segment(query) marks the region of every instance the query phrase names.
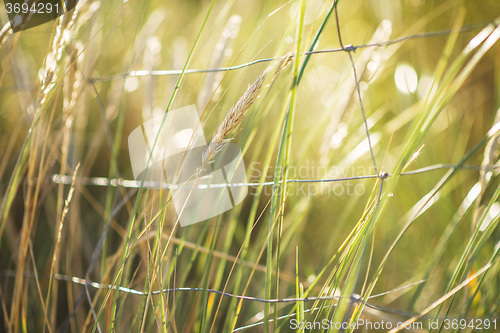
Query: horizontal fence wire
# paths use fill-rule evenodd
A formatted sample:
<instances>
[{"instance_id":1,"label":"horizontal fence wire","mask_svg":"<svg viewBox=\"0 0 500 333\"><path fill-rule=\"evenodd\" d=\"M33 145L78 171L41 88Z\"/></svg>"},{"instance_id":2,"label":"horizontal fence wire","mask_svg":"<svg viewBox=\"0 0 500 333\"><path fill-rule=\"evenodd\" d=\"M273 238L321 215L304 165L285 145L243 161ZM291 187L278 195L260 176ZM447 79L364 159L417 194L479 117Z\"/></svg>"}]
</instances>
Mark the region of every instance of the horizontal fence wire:
<instances>
[{"instance_id":1,"label":"horizontal fence wire","mask_svg":"<svg viewBox=\"0 0 500 333\"><path fill-rule=\"evenodd\" d=\"M137 188L141 188L141 181L118 178L96 177L76 177L76 183L80 185L89 186L112 187ZM500 165L491 167L486 167L475 165L436 164L404 172L399 175L403 176L414 175L444 169L462 169L475 171L488 170L500 170ZM347 181L369 179L393 177L393 175L383 172L379 175L366 175L349 177L318 179L287 179L285 183L326 183ZM195 185L194 188L201 189L232 187L249 187L270 186L276 184L272 181L266 182L232 183L206 184ZM167 189L178 189L183 185L175 185L162 182L148 181L144 181L142 188ZM71 185L73 176L71 175L52 174L51 181L57 184ZM278 185L284 182L279 180Z\"/></svg>"},{"instance_id":2,"label":"horizontal fence wire","mask_svg":"<svg viewBox=\"0 0 500 333\"><path fill-rule=\"evenodd\" d=\"M365 306L371 309L387 313L390 313L405 317L411 317L418 314L414 312L404 311L398 309L380 306L371 303L364 300L357 294L353 294L349 297L343 297L338 295L329 295L312 297L298 298L294 297L277 299L266 299L243 295L237 295L222 291L208 288L194 288L186 287L168 288L147 292L140 291L135 289L126 287L100 283L73 276L73 277L62 274L53 274L54 279L88 287L96 289L110 289L133 295L144 297L177 292L207 292L225 297L234 298L247 301L262 303L295 303L299 302L339 300L343 298L348 298L352 304L360 304L362 301ZM369 300L382 297L388 295L410 289L420 284L425 282L425 280L422 280L412 283L370 296ZM49 279L50 275L31 272L24 272L24 278L37 278ZM232 332L237 332L265 324L263 321L260 321L237 328ZM0 276L9 277L11 278L16 277L17 272L12 270L1 270ZM305 313L312 312L326 308L336 307L336 304L307 309L303 309ZM278 317L279 320L295 317L296 313L284 315ZM272 317L269 321L273 321Z\"/></svg>"},{"instance_id":3,"label":"horizontal fence wire","mask_svg":"<svg viewBox=\"0 0 500 333\"><path fill-rule=\"evenodd\" d=\"M194 288L186 287L168 288L147 292L140 291L135 289L126 287L100 283L73 276L69 276L57 273L52 276L53 279L76 284L95 289L117 290L120 292L143 297L153 296L162 294L180 292L205 292L231 298L260 303L289 303L319 301L337 301L343 298L349 298L350 303L357 304L363 303L364 305L371 309L408 317L415 315L416 313L375 305L362 299L359 294L353 294L349 297L342 297L338 295L330 295L300 298L293 297L289 298L273 299L266 299L243 295L237 295L222 291L208 288ZM416 282L370 296L369 300L406 290L425 282L425 280L421 280ZM50 279L50 275L31 272L24 272L24 278L37 278ZM242 327L236 328L233 332L243 331L243 330L262 325L266 322L260 321ZM0 276L13 278L17 276L17 272L13 270L1 270ZM278 317L278 321L295 316L295 313ZM312 312L321 309L321 307L315 307L317 308L305 309L304 312ZM336 304L326 306L322 307L335 307Z\"/></svg>"},{"instance_id":4,"label":"horizontal fence wire","mask_svg":"<svg viewBox=\"0 0 500 333\"><path fill-rule=\"evenodd\" d=\"M52 277L57 280L68 282L97 289L110 289L139 296L157 295L175 292L207 292L224 296L250 301L264 303L287 303L341 299L342 297L338 295L329 295L313 297L297 298L296 297L276 299L265 299L251 296L241 295L237 295L222 291L208 288L186 287L166 288L149 292L145 292L131 288L107 284L100 283L82 278L55 273ZM424 282L426 282L422 280L371 296L368 298L370 299L381 297L413 287ZM24 278L36 278L50 279L51 275L31 272L24 272ZM11 278L16 277L17 272L13 270L1 270L0 275ZM349 298L354 302L361 302L360 295L354 294Z\"/></svg>"},{"instance_id":5,"label":"horizontal fence wire","mask_svg":"<svg viewBox=\"0 0 500 333\"><path fill-rule=\"evenodd\" d=\"M383 42L372 43L357 45L346 44L344 47L331 49L310 51L301 53L301 55L309 55L342 52L353 52L359 49L364 48L388 46L410 40L423 38L444 36L448 35L453 31L450 29L446 29L437 31L410 35ZM184 70L135 70L114 75L88 78L89 83L109 81L130 77L159 76L180 75ZM281 59L283 57L275 57L273 58L268 58L260 59L234 66L209 69L186 69L183 74L209 73L218 72L222 72L241 69L261 63L265 63ZM461 33L469 32L483 28L493 22L482 22L463 26L459 31Z\"/></svg>"}]
</instances>

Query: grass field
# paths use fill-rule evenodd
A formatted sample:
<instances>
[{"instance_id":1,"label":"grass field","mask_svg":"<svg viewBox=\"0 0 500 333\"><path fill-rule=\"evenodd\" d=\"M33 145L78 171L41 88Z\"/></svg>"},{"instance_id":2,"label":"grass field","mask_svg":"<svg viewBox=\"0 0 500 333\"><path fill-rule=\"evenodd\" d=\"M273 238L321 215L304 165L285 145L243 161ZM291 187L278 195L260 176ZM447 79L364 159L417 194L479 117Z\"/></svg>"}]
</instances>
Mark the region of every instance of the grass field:
<instances>
[{"instance_id":1,"label":"grass field","mask_svg":"<svg viewBox=\"0 0 500 333\"><path fill-rule=\"evenodd\" d=\"M500 332L500 161L500 3L496 0L399 1L345 0L238 1L80 0L75 9L57 19L14 34L3 6L0 15L0 332L397 332ZM147 185L146 176L134 179L127 137L150 118L163 125L169 112L191 105L198 109L207 146L202 169L208 168L230 141L241 149L246 172L248 196L231 210L198 223L181 227L175 191ZM157 138L147 144L162 149L175 143ZM197 182L202 170L191 175Z\"/></svg>"}]
</instances>

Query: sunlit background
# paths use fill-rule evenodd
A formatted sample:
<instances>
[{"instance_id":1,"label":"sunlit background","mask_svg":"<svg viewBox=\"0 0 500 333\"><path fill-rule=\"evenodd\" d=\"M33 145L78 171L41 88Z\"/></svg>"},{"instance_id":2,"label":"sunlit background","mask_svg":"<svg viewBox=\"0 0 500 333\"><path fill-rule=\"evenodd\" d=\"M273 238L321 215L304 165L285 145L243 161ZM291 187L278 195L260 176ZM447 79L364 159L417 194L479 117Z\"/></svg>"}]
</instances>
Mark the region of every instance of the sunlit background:
<instances>
[{"instance_id":1,"label":"sunlit background","mask_svg":"<svg viewBox=\"0 0 500 333\"><path fill-rule=\"evenodd\" d=\"M373 319L405 320L418 313L476 271L498 253L498 159L496 141L484 137L500 116L500 50L494 34L488 47L484 42L500 13L499 1L397 1L341 0L330 16L331 0L305 0L300 65L325 20L329 16L297 88L287 167L289 179L313 180L372 176L376 177L324 183L288 183L286 196L279 196L272 185L250 187L248 198L227 213L181 229L166 190L146 189L138 194L129 156L128 136L136 127L165 112L175 91L170 110L194 104L201 115L204 136L208 143L230 109L267 66L297 48L301 1L213 1L177 1L115 1L80 1L73 22L71 16L14 34L4 28L0 37L0 202L0 268L1 330L54 331L135 331L222 332L248 326L248 331L264 332L264 325L250 326L266 318L265 303L197 291L178 291L152 295L147 292L171 288L206 288L263 299L297 297L297 280L310 297L332 295L349 287L361 295L378 276L372 295L421 281L425 282L368 301L386 309ZM287 115L295 65L293 60L260 95L230 138L242 148L249 183L274 182ZM441 312L469 318L499 317L498 264L495 260L492 270L460 291L453 303L447 301ZM351 250L343 245L358 222L374 225ZM307 309L322 305L326 310L312 313L308 320L336 317L330 301L300 303ZM298 302L270 304L270 317L295 315ZM433 196L432 189L483 139L483 143ZM109 292L105 286L118 283L146 294ZM413 221L386 261L382 260L408 221ZM288 317L270 325L270 330L289 332ZM462 256L477 229L479 238L473 254ZM103 284L84 288L74 277ZM379 198L381 171L390 173ZM462 257L469 260L474 259L453 277ZM187 72L176 91L178 77L188 59ZM188 70L223 69L236 66L233 70L192 73ZM175 137L184 142L192 133L181 132ZM0 22L2 27L9 21L2 8ZM273 262L266 257L271 238ZM420 172L393 178L394 172ZM356 264L357 253L364 253L362 263ZM481 165L491 167L490 172L480 172ZM384 262L380 277L374 272ZM281 198L273 205L273 194Z\"/></svg>"}]
</instances>

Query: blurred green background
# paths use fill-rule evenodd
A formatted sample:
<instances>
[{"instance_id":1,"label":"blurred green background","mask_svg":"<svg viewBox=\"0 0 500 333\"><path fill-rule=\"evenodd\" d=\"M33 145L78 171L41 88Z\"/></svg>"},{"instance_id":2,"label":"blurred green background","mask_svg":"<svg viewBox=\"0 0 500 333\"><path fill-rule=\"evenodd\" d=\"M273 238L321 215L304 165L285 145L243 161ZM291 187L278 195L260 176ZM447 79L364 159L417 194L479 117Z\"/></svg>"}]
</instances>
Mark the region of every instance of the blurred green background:
<instances>
[{"instance_id":1,"label":"blurred green background","mask_svg":"<svg viewBox=\"0 0 500 333\"><path fill-rule=\"evenodd\" d=\"M187 69L223 68L280 56L297 49L300 1L215 1L209 15L210 1L80 1L78 8L60 20L13 34L0 34L0 169L1 180L0 281L4 328L16 331L26 326L28 331L54 330L92 331L98 313L101 330L115 330L226 331L254 323L264 318L264 303L246 301L236 307L235 299L207 293L183 292L145 297L120 292L117 315L111 308L115 292L106 300L107 289L91 288L87 296L82 285L46 278L56 273L111 285L123 270L122 285L146 292L175 287L224 289L229 293L266 298L266 246L269 234L270 215L272 186L250 190L250 195L236 208L216 218L184 228L176 227L176 214L170 203L163 210L167 194L157 190L147 190L138 195L135 188L87 185L94 177L133 180L127 140L131 131L155 115L164 113L180 75L139 75L133 71L182 70L201 28L202 32ZM319 179L376 175L368 145L350 57L341 45L357 46L352 54L377 168L392 174L409 146L415 144L418 154L406 171L439 164L455 164L483 138L500 116L500 51L496 42L470 69L466 65L474 56L472 50L462 65L454 66L472 39L500 15L499 1L399 1L339 0L337 16L333 11L321 34L316 50L334 50L311 55L298 89L288 169L292 179ZM486 183L478 168L460 169L423 210L392 252L376 284L373 295L427 278L418 295L413 287L372 301L393 310L389 315L417 313L445 293L464 250L478 227L476 214L487 214L491 229L479 247L462 275L464 279L490 260L498 243L498 168L491 172ZM325 184L289 184L282 226L272 231L274 258L278 257L281 276L277 292L273 273L272 298L296 297L296 278L308 289L314 280L309 296L324 296L333 276L339 290L352 278L332 268L343 260L335 255L358 221L364 220L377 197L380 179L367 179ZM293 71L292 65L278 76L250 109L233 141L242 147L249 181L260 182L259 176L268 169L264 181L273 181ZM374 226L365 236L363 264L352 271L359 272L355 293L365 290L364 281L374 281L374 271L405 224L449 168L398 177L396 186L383 188L383 213L373 220ZM170 109L195 104L202 114L203 128L208 141L230 109L271 62L262 62L227 72L186 74ZM498 315L498 263L475 289L471 284L450 306L451 313L471 318ZM328 0L306 0L301 50L306 52L332 5ZM467 77L449 99L434 106L440 110L420 141L410 135L435 94L448 92L462 74ZM72 175L80 164L67 214L63 211L72 185L53 182L53 174ZM489 152L483 147L464 164L480 167ZM270 306L281 315L294 314L293 303ZM484 192L478 197L472 186L483 181ZM491 166L498 165L497 148L493 145ZM474 197L466 212L461 212L469 194ZM441 256L437 257L439 241L447 240ZM120 261L126 247L131 252L125 263ZM449 82L437 77L441 72L450 74ZM0 11L0 24L7 24L6 14ZM326 309L319 318L334 316ZM452 234L446 232L458 217ZM262 324L248 330L263 331ZM96 265L87 271L96 254ZM155 238L159 228L165 237ZM232 269L235 256L242 257ZM296 249L300 268L296 272ZM130 227L132 241L125 236ZM287 323L278 329L289 331Z\"/></svg>"}]
</instances>

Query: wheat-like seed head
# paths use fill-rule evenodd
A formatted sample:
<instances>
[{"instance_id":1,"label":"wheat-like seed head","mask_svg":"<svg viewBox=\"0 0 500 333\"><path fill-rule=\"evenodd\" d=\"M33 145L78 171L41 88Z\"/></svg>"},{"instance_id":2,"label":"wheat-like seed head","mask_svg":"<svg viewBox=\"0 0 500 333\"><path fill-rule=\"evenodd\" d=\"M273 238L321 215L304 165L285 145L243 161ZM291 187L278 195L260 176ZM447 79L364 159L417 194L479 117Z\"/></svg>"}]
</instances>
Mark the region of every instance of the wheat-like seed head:
<instances>
[{"instance_id":1,"label":"wheat-like seed head","mask_svg":"<svg viewBox=\"0 0 500 333\"><path fill-rule=\"evenodd\" d=\"M202 173L206 165L210 163L216 154L221 151L224 147L232 138L226 138L230 133L240 125L245 116L247 111L259 96L261 90L269 74L272 73L269 83L270 84L276 77L291 61L295 54L295 52L290 52L280 60L280 62L275 66L271 65L261 74L257 78L253 83L249 85L247 89L243 95L230 110L214 135L208 147L204 152L202 156L202 166L198 172L198 176Z\"/></svg>"}]
</instances>

